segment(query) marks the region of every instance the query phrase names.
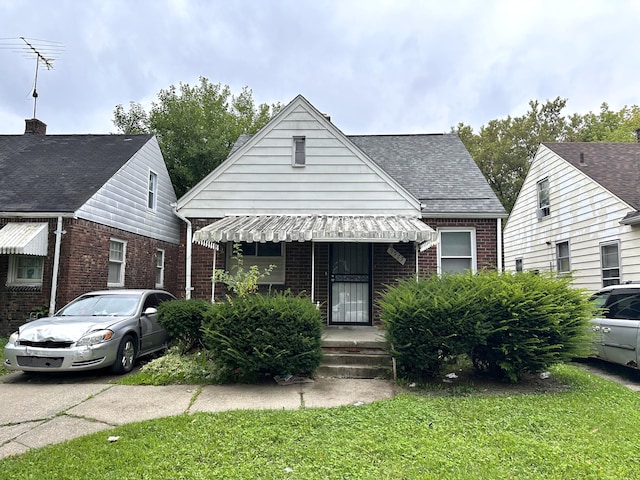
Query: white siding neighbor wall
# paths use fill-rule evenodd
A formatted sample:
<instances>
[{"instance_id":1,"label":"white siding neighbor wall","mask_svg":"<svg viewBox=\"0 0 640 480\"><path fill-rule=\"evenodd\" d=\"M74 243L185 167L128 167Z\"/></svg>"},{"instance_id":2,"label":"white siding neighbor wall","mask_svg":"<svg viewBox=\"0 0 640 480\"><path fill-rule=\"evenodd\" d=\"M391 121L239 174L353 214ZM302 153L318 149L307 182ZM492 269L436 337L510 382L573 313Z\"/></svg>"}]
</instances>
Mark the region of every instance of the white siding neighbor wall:
<instances>
[{"instance_id":1,"label":"white siding neighbor wall","mask_svg":"<svg viewBox=\"0 0 640 480\"><path fill-rule=\"evenodd\" d=\"M152 137L123 167L76 212L77 217L148 237L177 244L180 236L180 221L173 213L171 203L175 203L176 199L164 161L156 138ZM157 189L156 210L148 209L148 184L150 171L156 172L158 182Z\"/></svg>"},{"instance_id":2,"label":"white siding neighbor wall","mask_svg":"<svg viewBox=\"0 0 640 480\"><path fill-rule=\"evenodd\" d=\"M284 111L264 130L258 133L180 201L180 213L191 218L218 218L230 215L286 214L291 215L321 214L328 215L366 215L385 214L419 216L420 210L419 203L327 121L303 99L291 103L288 111ZM304 166L293 165L293 137L305 137L306 155Z\"/></svg>"},{"instance_id":3,"label":"white siding neighbor wall","mask_svg":"<svg viewBox=\"0 0 640 480\"><path fill-rule=\"evenodd\" d=\"M504 231L505 270L515 271L516 259L522 259L523 270L556 271L556 245L560 242L569 241L571 269L575 280L573 286L594 291L602 287L602 277L600 255L600 243L620 240L622 262L621 281L640 280L639 239L638 230L620 224L620 220L628 213L634 209L543 145L541 145L532 164ZM536 212L538 206L537 193L537 183L544 178L549 178L550 214L546 217L539 219Z\"/></svg>"}]
</instances>

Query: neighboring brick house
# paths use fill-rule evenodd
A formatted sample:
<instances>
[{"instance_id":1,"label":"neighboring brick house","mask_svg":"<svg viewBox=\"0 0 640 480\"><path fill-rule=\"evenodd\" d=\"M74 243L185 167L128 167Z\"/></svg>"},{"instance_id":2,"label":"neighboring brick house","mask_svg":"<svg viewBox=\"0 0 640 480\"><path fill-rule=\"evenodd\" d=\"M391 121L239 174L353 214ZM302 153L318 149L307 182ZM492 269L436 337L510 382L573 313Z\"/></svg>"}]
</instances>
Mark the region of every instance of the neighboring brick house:
<instances>
[{"instance_id":1,"label":"neighboring brick house","mask_svg":"<svg viewBox=\"0 0 640 480\"><path fill-rule=\"evenodd\" d=\"M0 287L0 335L8 334L25 321L31 312L50 313L81 294L93 290L112 288L163 288L176 293L180 221L173 213L171 205L176 199L157 140L153 135L46 135L46 125L36 119L28 120L25 135L0 135Z\"/></svg>"},{"instance_id":2,"label":"neighboring brick house","mask_svg":"<svg viewBox=\"0 0 640 480\"><path fill-rule=\"evenodd\" d=\"M347 136L303 97L299 95L256 134L239 138L227 160L178 201L176 212L187 222L182 241L185 246L184 276L187 296L203 298L224 298L224 285L211 283L213 263L217 268L231 270L231 242L241 242L245 265L277 266L263 284L309 295L320 307L328 325L370 325L380 321L376 302L380 291L401 278L447 272L476 271L484 268L501 269L501 223L506 213L459 138L453 134L413 135L369 135Z\"/></svg>"}]
</instances>

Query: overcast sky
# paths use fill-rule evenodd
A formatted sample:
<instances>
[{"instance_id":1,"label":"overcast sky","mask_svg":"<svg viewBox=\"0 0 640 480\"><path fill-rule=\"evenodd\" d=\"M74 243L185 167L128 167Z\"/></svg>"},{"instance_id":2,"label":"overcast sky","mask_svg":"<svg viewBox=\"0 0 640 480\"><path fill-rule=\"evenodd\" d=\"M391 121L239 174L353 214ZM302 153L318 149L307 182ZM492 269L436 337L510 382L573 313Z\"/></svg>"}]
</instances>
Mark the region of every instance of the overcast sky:
<instances>
[{"instance_id":1,"label":"overcast sky","mask_svg":"<svg viewBox=\"0 0 640 480\"><path fill-rule=\"evenodd\" d=\"M197 84L199 76L230 86L234 94L249 86L257 103L288 102L301 93L320 111L329 113L337 127L347 134L447 132L460 121L477 129L492 119L525 114L530 100L569 99L565 114L597 112L604 101L614 110L638 103L640 0L425 0L421 1L335 0L0 0L0 134L23 134L25 118L32 118L35 57L19 45L23 36L47 51L62 43L63 51L53 51L53 69L38 68L36 117L48 124L48 133L116 133L112 122L114 106L132 101L150 105L160 90L181 83Z\"/></svg>"}]
</instances>

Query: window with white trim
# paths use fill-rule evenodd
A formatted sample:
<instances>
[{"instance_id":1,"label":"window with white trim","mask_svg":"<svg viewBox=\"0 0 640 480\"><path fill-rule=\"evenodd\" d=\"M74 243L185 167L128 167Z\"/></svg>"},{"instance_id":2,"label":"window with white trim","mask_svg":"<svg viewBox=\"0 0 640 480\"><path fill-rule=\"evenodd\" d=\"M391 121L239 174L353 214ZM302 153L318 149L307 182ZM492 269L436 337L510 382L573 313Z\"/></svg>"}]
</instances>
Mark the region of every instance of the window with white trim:
<instances>
[{"instance_id":1,"label":"window with white trim","mask_svg":"<svg viewBox=\"0 0 640 480\"><path fill-rule=\"evenodd\" d=\"M10 255L7 281L7 286L28 286L35 287L42 286L44 263L45 257L41 256L27 255Z\"/></svg>"},{"instance_id":2,"label":"window with white trim","mask_svg":"<svg viewBox=\"0 0 640 480\"><path fill-rule=\"evenodd\" d=\"M292 165L295 167L304 167L306 164L306 139L303 135L299 137L293 137L293 154Z\"/></svg>"},{"instance_id":3,"label":"window with white trim","mask_svg":"<svg viewBox=\"0 0 640 480\"><path fill-rule=\"evenodd\" d=\"M550 215L550 206L549 183L549 179L545 178L537 183L537 196L538 202L537 215L538 219L544 218Z\"/></svg>"},{"instance_id":4,"label":"window with white trim","mask_svg":"<svg viewBox=\"0 0 640 480\"><path fill-rule=\"evenodd\" d=\"M620 266L619 243L618 241L603 243L600 246L601 267L602 273L602 286L605 287L611 285L616 285L620 284Z\"/></svg>"},{"instance_id":5,"label":"window with white trim","mask_svg":"<svg viewBox=\"0 0 640 480\"><path fill-rule=\"evenodd\" d=\"M561 242L556 242L556 262L557 272L560 274L568 274L571 270L569 241L565 241Z\"/></svg>"},{"instance_id":6,"label":"window with white trim","mask_svg":"<svg viewBox=\"0 0 640 480\"><path fill-rule=\"evenodd\" d=\"M470 271L475 273L477 269L476 260L476 248L475 229L439 229L439 236L438 261L438 273L442 274L447 273L460 273Z\"/></svg>"},{"instance_id":7,"label":"window with white trim","mask_svg":"<svg viewBox=\"0 0 640 480\"><path fill-rule=\"evenodd\" d=\"M162 249L158 249L156 259L156 277L155 284L156 288L162 288L164 284L164 279L165 257L165 251Z\"/></svg>"},{"instance_id":8,"label":"window with white trim","mask_svg":"<svg viewBox=\"0 0 640 480\"><path fill-rule=\"evenodd\" d=\"M126 242L121 240L111 239L109 246L109 260L107 285L110 287L120 287L124 286L125 272L126 246Z\"/></svg>"},{"instance_id":9,"label":"window with white trim","mask_svg":"<svg viewBox=\"0 0 640 480\"><path fill-rule=\"evenodd\" d=\"M148 198L147 205L148 209L155 211L157 206L158 179L158 177L156 173L152 171L149 172L148 189Z\"/></svg>"},{"instance_id":10,"label":"window with white trim","mask_svg":"<svg viewBox=\"0 0 640 480\"><path fill-rule=\"evenodd\" d=\"M285 280L285 244L269 242L261 243L252 242L250 243L242 242L239 244L242 257L244 270L248 271L253 265L257 266L259 271L262 272L271 265L276 265L271 273L258 281L259 285L284 284ZM227 270L233 275L237 270L237 264L233 256L234 244L229 242L226 249L227 263Z\"/></svg>"},{"instance_id":11,"label":"window with white trim","mask_svg":"<svg viewBox=\"0 0 640 480\"><path fill-rule=\"evenodd\" d=\"M523 259L521 258L516 258L515 261L515 268L516 272L523 272Z\"/></svg>"}]
</instances>

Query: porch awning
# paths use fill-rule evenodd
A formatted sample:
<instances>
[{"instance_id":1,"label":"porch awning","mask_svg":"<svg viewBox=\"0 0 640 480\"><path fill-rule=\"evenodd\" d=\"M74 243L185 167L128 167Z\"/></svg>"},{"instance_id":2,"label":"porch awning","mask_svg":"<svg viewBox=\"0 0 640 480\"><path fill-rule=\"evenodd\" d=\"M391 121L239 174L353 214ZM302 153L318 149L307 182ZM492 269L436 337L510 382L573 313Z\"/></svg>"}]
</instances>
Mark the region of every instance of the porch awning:
<instances>
[{"instance_id":1,"label":"porch awning","mask_svg":"<svg viewBox=\"0 0 640 480\"><path fill-rule=\"evenodd\" d=\"M33 223L29 222L25 223L12 222L4 226L0 231L0 254L14 254L43 256L47 256L48 240L48 223Z\"/></svg>"},{"instance_id":2,"label":"porch awning","mask_svg":"<svg viewBox=\"0 0 640 480\"><path fill-rule=\"evenodd\" d=\"M401 216L336 216L318 215L298 216L276 215L261 215L257 216L230 216L219 220L195 232L193 242L208 246L224 242L303 242L307 241L330 242L378 242L393 243L402 242L433 243L436 239L436 232L419 219Z\"/></svg>"}]
</instances>

